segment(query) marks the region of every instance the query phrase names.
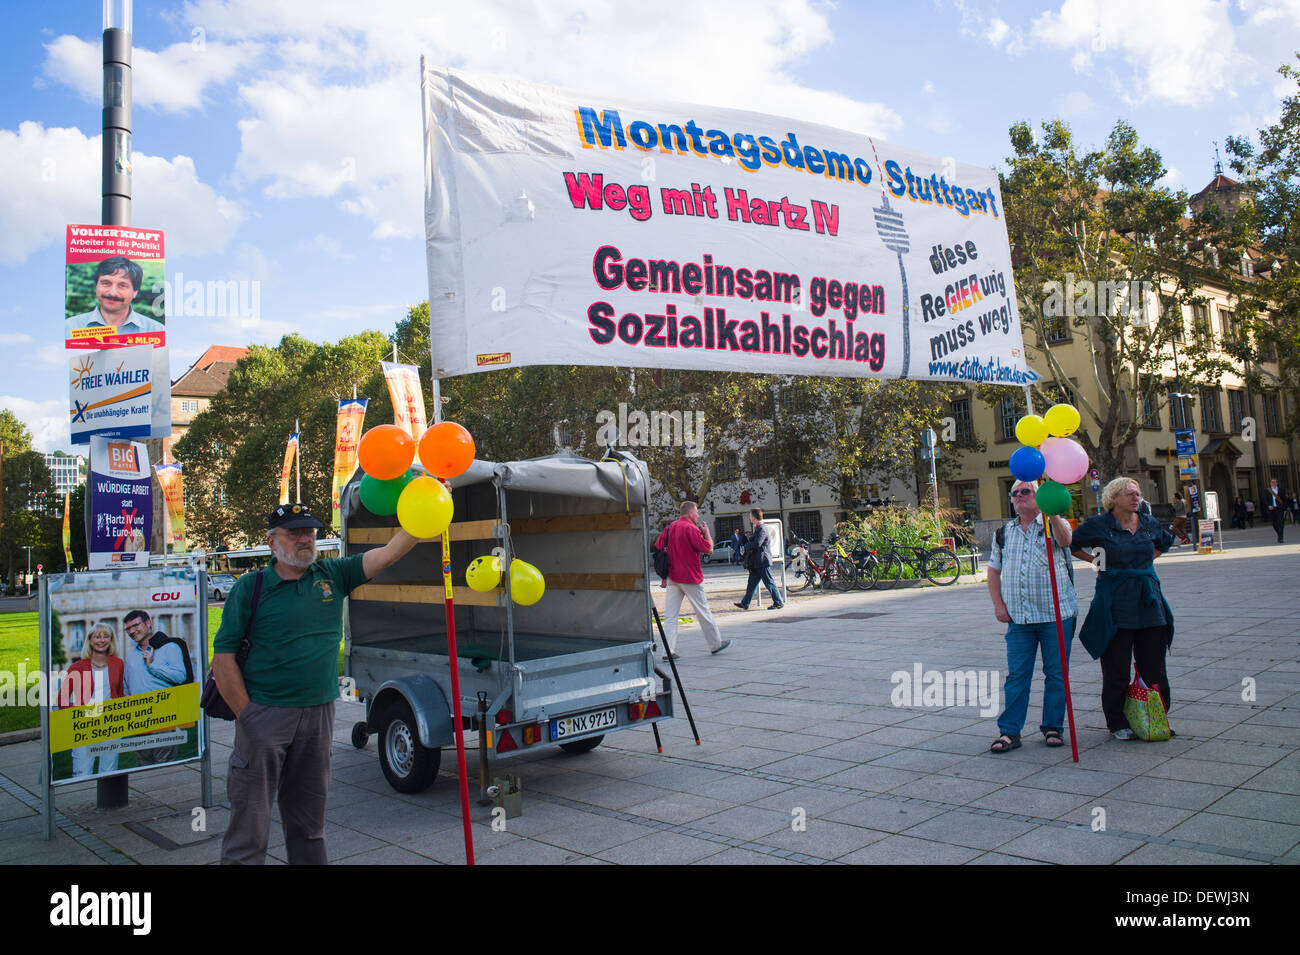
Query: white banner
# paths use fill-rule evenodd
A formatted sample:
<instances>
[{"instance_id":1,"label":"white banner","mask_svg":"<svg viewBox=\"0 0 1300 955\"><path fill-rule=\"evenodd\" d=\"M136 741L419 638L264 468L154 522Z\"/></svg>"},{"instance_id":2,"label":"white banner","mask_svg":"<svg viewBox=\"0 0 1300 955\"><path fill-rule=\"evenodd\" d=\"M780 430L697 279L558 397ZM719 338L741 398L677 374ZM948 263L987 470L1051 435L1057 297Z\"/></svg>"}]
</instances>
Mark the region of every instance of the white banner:
<instances>
[{"instance_id":1,"label":"white banner","mask_svg":"<svg viewBox=\"0 0 1300 955\"><path fill-rule=\"evenodd\" d=\"M168 348L142 345L120 348L69 351L69 405L71 440L73 444L87 444L92 434L107 437L144 439L170 436L171 430L169 363Z\"/></svg>"},{"instance_id":2,"label":"white banner","mask_svg":"<svg viewBox=\"0 0 1300 955\"><path fill-rule=\"evenodd\" d=\"M741 111L597 96L436 68L423 74L426 145L426 221L433 374L443 376L528 364L622 365L821 375L1028 383L1038 378L1025 362L997 174L837 129Z\"/></svg>"}]
</instances>

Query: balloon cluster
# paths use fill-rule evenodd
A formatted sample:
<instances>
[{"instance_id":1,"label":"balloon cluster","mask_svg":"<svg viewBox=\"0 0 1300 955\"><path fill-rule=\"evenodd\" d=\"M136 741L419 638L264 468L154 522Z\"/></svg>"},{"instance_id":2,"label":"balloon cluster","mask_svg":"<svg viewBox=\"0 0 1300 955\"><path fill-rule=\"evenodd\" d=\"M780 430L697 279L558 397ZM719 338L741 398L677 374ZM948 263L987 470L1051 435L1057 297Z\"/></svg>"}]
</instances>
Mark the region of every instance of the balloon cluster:
<instances>
[{"instance_id":1,"label":"balloon cluster","mask_svg":"<svg viewBox=\"0 0 1300 955\"><path fill-rule=\"evenodd\" d=\"M358 446L358 460L364 473L358 489L362 505L375 516L396 516L401 527L414 537L424 539L438 537L447 531L453 516L452 496L442 482L463 474L474 461L475 445L467 429L455 422L440 422L428 428L417 444L406 431L394 425L381 425L368 430ZM536 567L518 559L511 561L511 593L515 602L526 605L538 602L545 590L544 579ZM502 574L502 558L495 556L474 559L465 573L468 585L476 591L485 592L498 588ZM412 466L417 456L426 474L416 475Z\"/></svg>"},{"instance_id":2,"label":"balloon cluster","mask_svg":"<svg viewBox=\"0 0 1300 955\"><path fill-rule=\"evenodd\" d=\"M1039 487L1036 494L1036 503L1043 514L1049 516L1061 515L1070 508L1071 498L1067 485L1076 483L1087 473L1089 464L1086 452L1080 444L1067 436L1078 430L1081 419L1078 410L1069 404L1057 404L1048 409L1044 416L1026 415L1016 423L1015 436L1024 445L1011 456L1008 466L1017 481L1037 481L1045 475L1047 479Z\"/></svg>"}]
</instances>

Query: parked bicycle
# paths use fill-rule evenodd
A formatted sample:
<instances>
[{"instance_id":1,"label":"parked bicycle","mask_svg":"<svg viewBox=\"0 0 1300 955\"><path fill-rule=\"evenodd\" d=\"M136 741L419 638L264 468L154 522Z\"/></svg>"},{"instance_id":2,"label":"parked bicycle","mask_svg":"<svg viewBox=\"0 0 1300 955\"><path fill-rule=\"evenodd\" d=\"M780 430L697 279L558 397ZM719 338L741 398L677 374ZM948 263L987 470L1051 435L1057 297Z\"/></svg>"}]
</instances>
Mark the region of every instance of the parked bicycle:
<instances>
[{"instance_id":1,"label":"parked bicycle","mask_svg":"<svg viewBox=\"0 0 1300 955\"><path fill-rule=\"evenodd\" d=\"M851 590L857 578L856 567L851 557L838 540L828 543L820 564L809 555L807 540L797 539L793 551L793 557L787 568L788 581L787 588L790 592L802 591L811 584L824 587L827 583L841 591Z\"/></svg>"},{"instance_id":2,"label":"parked bicycle","mask_svg":"<svg viewBox=\"0 0 1300 955\"><path fill-rule=\"evenodd\" d=\"M960 576L960 564L956 554L950 549L939 547L898 546L893 540L886 539L889 551L875 554L879 564L875 586L888 590L905 578L904 567L909 568L917 579L925 579L939 586L954 584Z\"/></svg>"},{"instance_id":3,"label":"parked bicycle","mask_svg":"<svg viewBox=\"0 0 1300 955\"><path fill-rule=\"evenodd\" d=\"M862 590L871 590L876 586L881 564L876 551L863 548L856 548L851 553L857 575L856 586Z\"/></svg>"}]
</instances>

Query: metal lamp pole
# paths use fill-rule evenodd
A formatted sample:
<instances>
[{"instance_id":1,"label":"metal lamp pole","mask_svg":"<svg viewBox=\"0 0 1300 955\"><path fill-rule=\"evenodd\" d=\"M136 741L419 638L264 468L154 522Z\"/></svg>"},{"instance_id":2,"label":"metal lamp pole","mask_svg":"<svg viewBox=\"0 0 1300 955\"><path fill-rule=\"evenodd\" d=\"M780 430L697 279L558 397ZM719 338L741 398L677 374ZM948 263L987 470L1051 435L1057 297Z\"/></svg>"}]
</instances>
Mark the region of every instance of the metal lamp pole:
<instances>
[{"instance_id":1,"label":"metal lamp pole","mask_svg":"<svg viewBox=\"0 0 1300 955\"><path fill-rule=\"evenodd\" d=\"M103 96L101 192L102 198L102 224L107 225L130 225L131 209L132 65L132 0L103 0ZM128 776L123 774L97 780L97 810L123 809L128 803ZM155 495L154 534L162 527L157 513L161 503ZM160 454L161 442L149 441L150 454ZM91 537L90 531L91 507L85 507L88 542Z\"/></svg>"}]
</instances>

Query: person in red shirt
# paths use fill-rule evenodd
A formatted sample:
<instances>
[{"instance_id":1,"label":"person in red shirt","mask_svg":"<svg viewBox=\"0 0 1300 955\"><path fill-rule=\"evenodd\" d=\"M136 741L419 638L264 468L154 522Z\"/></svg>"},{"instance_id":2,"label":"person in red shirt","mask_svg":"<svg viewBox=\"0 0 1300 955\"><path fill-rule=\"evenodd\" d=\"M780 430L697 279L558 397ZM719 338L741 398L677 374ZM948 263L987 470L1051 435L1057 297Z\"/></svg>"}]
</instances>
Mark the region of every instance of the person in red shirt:
<instances>
[{"instance_id":1,"label":"person in red shirt","mask_svg":"<svg viewBox=\"0 0 1300 955\"><path fill-rule=\"evenodd\" d=\"M669 564L665 605L665 636L668 654L675 658L679 615L684 597L690 600L711 653L716 654L725 649L731 641L722 639L718 627L709 607L703 584L701 555L712 551L714 546L707 525L701 522L696 502L686 501L680 506L680 518L667 526L654 545L668 554Z\"/></svg>"}]
</instances>

